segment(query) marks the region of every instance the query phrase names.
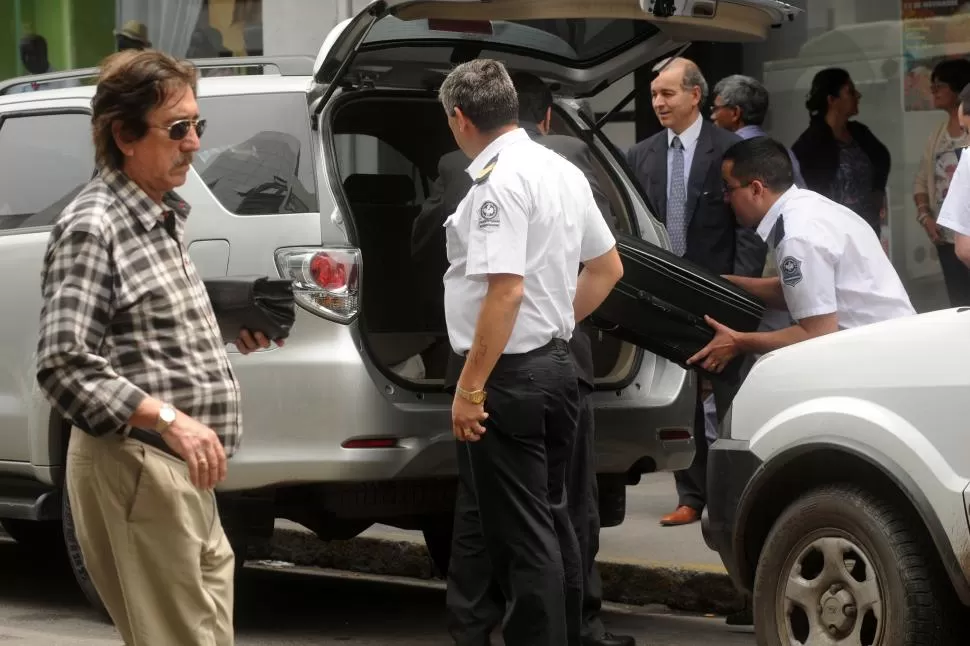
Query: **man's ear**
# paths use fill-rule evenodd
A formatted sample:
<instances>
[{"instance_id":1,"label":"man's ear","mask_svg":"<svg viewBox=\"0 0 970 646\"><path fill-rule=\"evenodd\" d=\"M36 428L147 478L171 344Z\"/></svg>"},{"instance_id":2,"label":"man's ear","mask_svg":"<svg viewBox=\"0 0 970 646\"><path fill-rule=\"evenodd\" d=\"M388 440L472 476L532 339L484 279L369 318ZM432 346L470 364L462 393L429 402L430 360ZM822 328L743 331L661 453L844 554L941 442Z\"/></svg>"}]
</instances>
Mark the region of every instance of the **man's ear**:
<instances>
[{"instance_id":1,"label":"man's ear","mask_svg":"<svg viewBox=\"0 0 970 646\"><path fill-rule=\"evenodd\" d=\"M543 134L547 134L551 131L552 110L551 106L546 109L545 117L542 124L540 124Z\"/></svg>"},{"instance_id":2,"label":"man's ear","mask_svg":"<svg viewBox=\"0 0 970 646\"><path fill-rule=\"evenodd\" d=\"M131 147L132 140L127 132L126 134L122 121L116 119L111 125L111 131L115 143L125 156L129 156L132 154Z\"/></svg>"}]
</instances>

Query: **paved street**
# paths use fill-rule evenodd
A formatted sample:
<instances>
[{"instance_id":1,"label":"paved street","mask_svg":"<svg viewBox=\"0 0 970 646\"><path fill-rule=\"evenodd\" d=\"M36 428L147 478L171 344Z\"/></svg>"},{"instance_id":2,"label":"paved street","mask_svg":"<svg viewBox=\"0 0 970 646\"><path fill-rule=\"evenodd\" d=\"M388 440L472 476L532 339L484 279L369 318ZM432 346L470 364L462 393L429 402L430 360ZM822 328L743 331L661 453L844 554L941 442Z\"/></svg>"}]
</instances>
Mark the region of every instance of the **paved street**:
<instances>
[{"instance_id":1,"label":"paved street","mask_svg":"<svg viewBox=\"0 0 970 646\"><path fill-rule=\"evenodd\" d=\"M395 581L306 571L274 571L262 568L249 568L240 582L237 609L238 645L264 646L347 644L358 646L430 646L450 643L444 631L443 588L438 584ZM121 643L112 627L103 623L89 612L64 561L33 558L18 545L6 541L0 543L0 642L28 646L117 646ZM690 646L711 643L727 646L754 645L752 634L729 630L720 618L674 616L659 609L610 608L608 623L614 630L636 635L640 643L658 646Z\"/></svg>"}]
</instances>

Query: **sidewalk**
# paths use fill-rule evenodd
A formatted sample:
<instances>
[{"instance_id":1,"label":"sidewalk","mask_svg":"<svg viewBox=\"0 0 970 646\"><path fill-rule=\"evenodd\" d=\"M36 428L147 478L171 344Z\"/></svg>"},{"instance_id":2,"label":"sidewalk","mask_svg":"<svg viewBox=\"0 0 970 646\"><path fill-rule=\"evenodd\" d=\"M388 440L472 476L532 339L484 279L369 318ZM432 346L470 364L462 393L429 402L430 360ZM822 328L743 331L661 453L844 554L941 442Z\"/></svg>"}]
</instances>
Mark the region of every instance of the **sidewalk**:
<instances>
[{"instance_id":1,"label":"sidewalk","mask_svg":"<svg viewBox=\"0 0 970 646\"><path fill-rule=\"evenodd\" d=\"M702 537L700 523L678 527L663 527L658 523L661 517L673 511L676 505L676 494L673 475L668 472L644 476L639 485L627 488L627 515L621 526L605 528L601 531L599 561L725 573L718 554L707 547ZM369 538L424 543L419 531L407 531L376 524L360 536ZM297 527L285 521L279 527Z\"/></svg>"},{"instance_id":2,"label":"sidewalk","mask_svg":"<svg viewBox=\"0 0 970 646\"><path fill-rule=\"evenodd\" d=\"M627 488L627 515L621 526L602 529L600 553L597 560L602 574L605 601L641 605L662 604L677 610L725 614L740 607L740 597L729 580L717 553L710 550L703 541L700 523L679 527L660 527L659 518L675 509L676 497L672 473L646 475L638 486ZM276 533L269 549L250 554L251 557L377 574L432 578L433 574L421 533L376 525L353 540L322 542L299 525L278 520Z\"/></svg>"}]
</instances>

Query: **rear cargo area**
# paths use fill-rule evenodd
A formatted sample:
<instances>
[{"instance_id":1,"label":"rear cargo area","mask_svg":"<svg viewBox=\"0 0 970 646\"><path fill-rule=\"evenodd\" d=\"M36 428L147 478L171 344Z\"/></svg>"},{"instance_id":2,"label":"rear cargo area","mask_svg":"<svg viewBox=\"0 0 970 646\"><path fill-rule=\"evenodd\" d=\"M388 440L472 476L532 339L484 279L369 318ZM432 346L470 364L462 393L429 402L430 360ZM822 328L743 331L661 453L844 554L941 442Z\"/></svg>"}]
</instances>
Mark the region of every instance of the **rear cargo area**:
<instances>
[{"instance_id":1,"label":"rear cargo area","mask_svg":"<svg viewBox=\"0 0 970 646\"><path fill-rule=\"evenodd\" d=\"M450 350L444 317L442 277L448 265L443 240L418 254L412 253L411 240L412 225L428 197L438 174L438 162L442 155L457 149L443 111L433 94L367 91L344 95L331 113L328 145L332 145L339 175L338 202L348 221L348 231L361 251L360 322L364 351L393 381L426 390L442 388ZM623 382L634 372L638 352L635 347L587 325L592 339L597 380L603 388ZM611 195L615 215L624 209L622 198ZM623 217L617 217L617 226L623 228Z\"/></svg>"}]
</instances>

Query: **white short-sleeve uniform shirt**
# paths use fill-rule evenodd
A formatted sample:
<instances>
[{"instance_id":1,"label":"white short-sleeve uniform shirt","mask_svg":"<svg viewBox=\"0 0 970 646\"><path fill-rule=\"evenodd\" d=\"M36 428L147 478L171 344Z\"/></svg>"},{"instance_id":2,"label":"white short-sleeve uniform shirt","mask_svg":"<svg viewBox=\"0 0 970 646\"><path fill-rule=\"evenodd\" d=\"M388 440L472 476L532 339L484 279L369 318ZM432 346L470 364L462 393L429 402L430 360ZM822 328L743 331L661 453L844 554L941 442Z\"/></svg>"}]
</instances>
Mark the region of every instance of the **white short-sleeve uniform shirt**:
<instances>
[{"instance_id":1,"label":"white short-sleeve uniform shirt","mask_svg":"<svg viewBox=\"0 0 970 646\"><path fill-rule=\"evenodd\" d=\"M966 236L970 236L970 156L966 148L962 154L949 186L948 192L940 209L937 225Z\"/></svg>"},{"instance_id":2,"label":"white short-sleeve uniform shirt","mask_svg":"<svg viewBox=\"0 0 970 646\"><path fill-rule=\"evenodd\" d=\"M542 347L554 339L571 340L574 324L573 303L580 263L602 255L615 246L615 240L595 202L586 175L561 155L531 140L525 130L519 128L500 136L473 160L467 171L475 183L445 224L449 267L444 277L446 322L453 351L463 354L471 348L481 305L488 288L489 274L512 274L524 277L524 294L505 354L519 354Z\"/></svg>"},{"instance_id":3,"label":"white short-sleeve uniform shirt","mask_svg":"<svg viewBox=\"0 0 970 646\"><path fill-rule=\"evenodd\" d=\"M793 187L783 194L766 215L758 227L758 233L773 250L787 306L794 320L836 313L840 329L853 328L915 313L908 294L872 228L854 212L812 191Z\"/></svg>"}]
</instances>

